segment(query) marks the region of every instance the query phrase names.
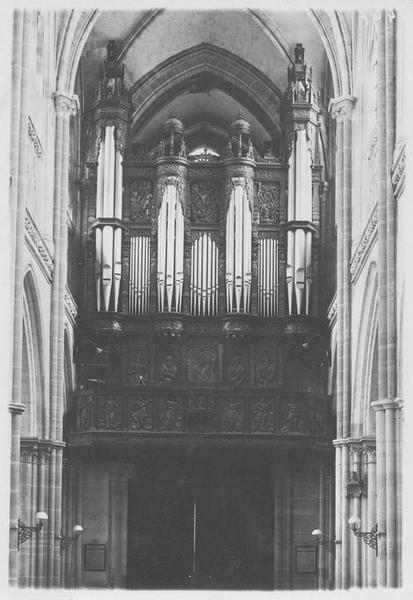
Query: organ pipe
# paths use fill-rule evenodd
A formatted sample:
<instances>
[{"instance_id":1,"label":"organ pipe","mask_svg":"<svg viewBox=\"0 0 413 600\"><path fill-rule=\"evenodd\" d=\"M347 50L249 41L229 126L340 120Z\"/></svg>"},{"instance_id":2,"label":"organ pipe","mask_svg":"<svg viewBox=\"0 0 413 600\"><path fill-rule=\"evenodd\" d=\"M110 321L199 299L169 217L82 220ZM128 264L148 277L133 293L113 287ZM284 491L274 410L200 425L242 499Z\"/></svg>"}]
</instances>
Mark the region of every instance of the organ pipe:
<instances>
[{"instance_id":1,"label":"organ pipe","mask_svg":"<svg viewBox=\"0 0 413 600\"><path fill-rule=\"evenodd\" d=\"M249 312L249 307L251 284L251 234L252 218L247 189L247 183L245 177L233 177L231 181L231 193L227 212L226 233L226 278L227 300L227 312Z\"/></svg>"},{"instance_id":2,"label":"organ pipe","mask_svg":"<svg viewBox=\"0 0 413 600\"><path fill-rule=\"evenodd\" d=\"M114 224L105 224L104 226L98 225L95 231L95 269L96 291L96 306L98 311L118 310L118 305L122 263L121 259L122 237L122 229ZM114 125L103 128L99 151L97 173L96 218L113 219L122 219L122 156L116 145L116 133Z\"/></svg>"},{"instance_id":3,"label":"organ pipe","mask_svg":"<svg viewBox=\"0 0 413 600\"><path fill-rule=\"evenodd\" d=\"M176 177L168 177L162 187L162 194L161 205L158 217L158 260L157 271L158 293L158 311L181 311L183 286L184 232L184 220L181 199L178 192L179 183Z\"/></svg>"},{"instance_id":4,"label":"organ pipe","mask_svg":"<svg viewBox=\"0 0 413 600\"><path fill-rule=\"evenodd\" d=\"M289 314L293 313L295 308L296 314L309 314L312 277L311 272L311 260L312 232L303 227L298 225L287 232L287 263L286 274ZM306 130L303 128L295 131L289 163L288 221L304 221L309 223L312 219L312 174L310 149Z\"/></svg>"},{"instance_id":5,"label":"organ pipe","mask_svg":"<svg viewBox=\"0 0 413 600\"><path fill-rule=\"evenodd\" d=\"M150 282L150 236L146 235L138 235L130 238L129 283L129 313L133 315L147 315L149 306Z\"/></svg>"},{"instance_id":6,"label":"organ pipe","mask_svg":"<svg viewBox=\"0 0 413 600\"><path fill-rule=\"evenodd\" d=\"M278 243L276 239L272 238L264 238L259 240L258 247L258 304L259 316L264 317L273 317L277 316L278 310Z\"/></svg>"},{"instance_id":7,"label":"organ pipe","mask_svg":"<svg viewBox=\"0 0 413 600\"><path fill-rule=\"evenodd\" d=\"M192 265L191 272L191 313L198 316L213 316L217 314L218 298L218 272L217 268L218 258L218 250L216 242L212 239L210 233L203 233L193 241L191 252L191 261Z\"/></svg>"}]
</instances>

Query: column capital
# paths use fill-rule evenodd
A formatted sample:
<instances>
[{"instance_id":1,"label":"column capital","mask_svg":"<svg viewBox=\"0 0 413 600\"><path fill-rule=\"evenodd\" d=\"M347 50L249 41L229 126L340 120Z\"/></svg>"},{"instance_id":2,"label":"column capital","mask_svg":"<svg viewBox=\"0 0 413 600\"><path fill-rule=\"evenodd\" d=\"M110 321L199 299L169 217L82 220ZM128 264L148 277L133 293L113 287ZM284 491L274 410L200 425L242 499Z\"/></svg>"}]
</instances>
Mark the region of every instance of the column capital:
<instances>
[{"instance_id":1,"label":"column capital","mask_svg":"<svg viewBox=\"0 0 413 600\"><path fill-rule=\"evenodd\" d=\"M53 94L55 105L56 114L63 117L68 116L68 117L76 115L79 107L79 101L77 95L72 95L64 91L59 91L54 92Z\"/></svg>"},{"instance_id":2,"label":"column capital","mask_svg":"<svg viewBox=\"0 0 413 600\"><path fill-rule=\"evenodd\" d=\"M329 109L333 118L340 122L350 120L355 106L356 100L354 96L347 95L335 98L330 100Z\"/></svg>"},{"instance_id":3,"label":"column capital","mask_svg":"<svg viewBox=\"0 0 413 600\"><path fill-rule=\"evenodd\" d=\"M9 412L13 414L23 414L25 411L25 407L23 404L9 403L8 408Z\"/></svg>"},{"instance_id":4,"label":"column capital","mask_svg":"<svg viewBox=\"0 0 413 600\"><path fill-rule=\"evenodd\" d=\"M374 402L371 403L371 407L377 412L378 411L382 411L391 409L393 410L399 407L399 405L396 398L394 399L387 399L381 400Z\"/></svg>"}]
</instances>

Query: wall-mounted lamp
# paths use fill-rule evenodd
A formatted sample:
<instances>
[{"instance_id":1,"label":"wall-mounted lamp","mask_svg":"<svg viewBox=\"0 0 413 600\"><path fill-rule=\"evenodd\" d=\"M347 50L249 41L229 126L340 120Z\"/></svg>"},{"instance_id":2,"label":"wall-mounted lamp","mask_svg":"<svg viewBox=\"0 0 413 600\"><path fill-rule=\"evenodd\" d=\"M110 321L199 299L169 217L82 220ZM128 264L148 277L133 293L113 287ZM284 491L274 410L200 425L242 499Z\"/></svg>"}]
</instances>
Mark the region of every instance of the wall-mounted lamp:
<instances>
[{"instance_id":1,"label":"wall-mounted lamp","mask_svg":"<svg viewBox=\"0 0 413 600\"><path fill-rule=\"evenodd\" d=\"M330 553L335 553L335 545L341 543L341 542L336 540L335 538L331 540L322 540L323 533L320 529L316 529L312 531L312 535L316 539L318 544L321 545L325 545L327 549Z\"/></svg>"},{"instance_id":2,"label":"wall-mounted lamp","mask_svg":"<svg viewBox=\"0 0 413 600\"><path fill-rule=\"evenodd\" d=\"M327 346L326 339L320 334L314 334L305 342L301 346L305 351L309 350L311 346L311 342L316 339L320 339L323 343L323 350L321 351L322 357L322 361L319 366L331 366L331 355L330 351L325 347Z\"/></svg>"},{"instance_id":3,"label":"wall-mounted lamp","mask_svg":"<svg viewBox=\"0 0 413 600\"><path fill-rule=\"evenodd\" d=\"M353 532L356 537L361 537L364 542L375 550L377 555L377 545L378 537L386 535L384 533L378 532L378 525L376 524L372 527L371 531L367 532L361 531L361 520L357 517L351 516L348 521L348 525Z\"/></svg>"},{"instance_id":4,"label":"wall-mounted lamp","mask_svg":"<svg viewBox=\"0 0 413 600\"><path fill-rule=\"evenodd\" d=\"M56 536L56 539L60 539L60 547L61 551L64 551L69 545L78 540L83 531L83 527L80 525L74 525L73 529L72 530L73 534L72 536L68 536L61 532L60 535Z\"/></svg>"},{"instance_id":5,"label":"wall-mounted lamp","mask_svg":"<svg viewBox=\"0 0 413 600\"><path fill-rule=\"evenodd\" d=\"M34 531L38 533L42 528L47 521L48 521L48 517L47 513L41 511L36 513L36 526L26 526L22 520L18 518L17 539L17 550L19 550L22 544L29 539L31 539Z\"/></svg>"},{"instance_id":6,"label":"wall-mounted lamp","mask_svg":"<svg viewBox=\"0 0 413 600\"><path fill-rule=\"evenodd\" d=\"M97 344L91 340L82 340L77 346L75 351L76 353L77 354L82 346L86 346L88 345L92 347L96 353L97 354L101 355L104 351L101 347L97 346Z\"/></svg>"}]
</instances>

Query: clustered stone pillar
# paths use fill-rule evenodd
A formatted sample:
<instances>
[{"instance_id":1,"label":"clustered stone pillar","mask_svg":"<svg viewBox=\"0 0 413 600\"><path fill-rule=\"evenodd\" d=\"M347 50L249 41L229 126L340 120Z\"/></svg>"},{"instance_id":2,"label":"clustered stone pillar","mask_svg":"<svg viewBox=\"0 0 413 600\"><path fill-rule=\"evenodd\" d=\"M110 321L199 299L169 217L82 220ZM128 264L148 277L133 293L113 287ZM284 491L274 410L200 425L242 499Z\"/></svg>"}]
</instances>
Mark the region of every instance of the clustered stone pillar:
<instances>
[{"instance_id":1,"label":"clustered stone pillar","mask_svg":"<svg viewBox=\"0 0 413 600\"><path fill-rule=\"evenodd\" d=\"M355 100L351 95L331 100L332 115L336 122L336 213L337 235L337 399L337 438L335 442L336 452L336 539L341 541L341 546L336 553L336 587L345 589L349 587L350 564L350 546L349 529L347 524L349 508L349 502L345 493L345 483L349 476L349 447L346 441L350 434L351 382L351 282L349 269L351 254L351 121Z\"/></svg>"},{"instance_id":2,"label":"clustered stone pillar","mask_svg":"<svg viewBox=\"0 0 413 600\"><path fill-rule=\"evenodd\" d=\"M21 398L23 325L23 286L24 266L25 204L27 196L28 184L26 173L27 165L27 130L28 124L32 54L32 44L34 37L34 12L29 10L14 12L12 80L11 141L10 167L11 179L10 202L11 212L11 245L10 276L13 293L12 301L14 309L13 334L12 393L12 398L9 402L9 411L11 415L11 453L10 498L9 581L12 586L17 585L18 571L17 536L16 530L19 513L20 459L20 440L21 418L24 408Z\"/></svg>"},{"instance_id":3,"label":"clustered stone pillar","mask_svg":"<svg viewBox=\"0 0 413 600\"><path fill-rule=\"evenodd\" d=\"M378 585L392 587L400 584L400 574L397 570L398 558L398 545L397 534L399 517L398 511L398 496L401 492L396 476L397 470L396 437L396 423L399 419L396 415L400 409L397 399L396 335L395 268L395 230L396 222L395 201L392 188L391 175L395 137L394 60L394 15L392 11L380 11L377 20L377 101L378 161L378 263L378 363L379 369L378 400L372 404L376 412L377 474L377 519L378 529L383 535L379 537L378 550Z\"/></svg>"},{"instance_id":4,"label":"clustered stone pillar","mask_svg":"<svg viewBox=\"0 0 413 600\"><path fill-rule=\"evenodd\" d=\"M48 538L47 577L47 586L58 586L60 582L60 548L56 541L56 536L61 530L61 483L63 442L62 444L63 414L64 355L64 328L65 322L64 301L67 273L67 219L68 197L69 135L69 118L77 113L77 99L66 92L58 91L55 95L56 125L53 233L55 253L55 272L52 285L51 304L50 357L50 413L49 436L53 443L49 469Z\"/></svg>"}]
</instances>

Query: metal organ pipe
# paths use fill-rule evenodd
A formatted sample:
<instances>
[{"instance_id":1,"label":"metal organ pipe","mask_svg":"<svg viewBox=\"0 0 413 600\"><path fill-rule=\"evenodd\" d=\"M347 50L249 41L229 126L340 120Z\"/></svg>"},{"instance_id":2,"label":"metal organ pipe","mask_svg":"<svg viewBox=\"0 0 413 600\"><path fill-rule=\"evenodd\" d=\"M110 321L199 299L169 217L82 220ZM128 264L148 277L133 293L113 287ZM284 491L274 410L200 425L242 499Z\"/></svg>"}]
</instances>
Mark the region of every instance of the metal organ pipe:
<instances>
[{"instance_id":1,"label":"metal organ pipe","mask_svg":"<svg viewBox=\"0 0 413 600\"><path fill-rule=\"evenodd\" d=\"M98 226L95 231L95 270L97 306L97 310L109 311L113 286L113 298L112 309L117 311L119 295L122 263L121 258L122 232L121 228L110 224L102 226ZM96 218L122 219L122 155L116 147L114 126L108 126L103 129L98 158L97 177Z\"/></svg>"},{"instance_id":2,"label":"metal organ pipe","mask_svg":"<svg viewBox=\"0 0 413 600\"><path fill-rule=\"evenodd\" d=\"M259 315L262 317L273 317L277 316L278 310L278 243L276 239L272 238L263 238L259 240L258 251L258 299Z\"/></svg>"},{"instance_id":3,"label":"metal organ pipe","mask_svg":"<svg viewBox=\"0 0 413 600\"><path fill-rule=\"evenodd\" d=\"M293 313L295 299L295 309L298 314L309 314L312 277L311 272L311 260L312 232L301 227L297 227L287 232L287 268L286 273L289 314ZM312 181L311 158L306 129L300 129L294 133L292 149L289 162L288 221L312 221Z\"/></svg>"},{"instance_id":4,"label":"metal organ pipe","mask_svg":"<svg viewBox=\"0 0 413 600\"><path fill-rule=\"evenodd\" d=\"M129 313L135 315L148 315L150 286L150 235L138 235L130 238L130 253L129 286Z\"/></svg>"},{"instance_id":5,"label":"metal organ pipe","mask_svg":"<svg viewBox=\"0 0 413 600\"><path fill-rule=\"evenodd\" d=\"M226 246L227 252L226 259L227 263L226 272L227 306L227 312L248 312L251 286L251 232L252 216L248 199L247 184L245 177L236 177L231 179L231 193L227 213L226 231L227 235Z\"/></svg>"},{"instance_id":6,"label":"metal organ pipe","mask_svg":"<svg viewBox=\"0 0 413 600\"><path fill-rule=\"evenodd\" d=\"M192 267L191 270L191 313L198 316L212 316L217 314L217 307L218 287L217 274L218 250L216 242L212 239L210 233L201 233L193 242L191 252Z\"/></svg>"},{"instance_id":7,"label":"metal organ pipe","mask_svg":"<svg viewBox=\"0 0 413 600\"><path fill-rule=\"evenodd\" d=\"M158 311L181 311L183 286L184 232L184 219L182 206L178 191L178 180L173 177L167 177L164 186L161 187L163 195L158 219Z\"/></svg>"}]
</instances>

